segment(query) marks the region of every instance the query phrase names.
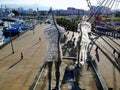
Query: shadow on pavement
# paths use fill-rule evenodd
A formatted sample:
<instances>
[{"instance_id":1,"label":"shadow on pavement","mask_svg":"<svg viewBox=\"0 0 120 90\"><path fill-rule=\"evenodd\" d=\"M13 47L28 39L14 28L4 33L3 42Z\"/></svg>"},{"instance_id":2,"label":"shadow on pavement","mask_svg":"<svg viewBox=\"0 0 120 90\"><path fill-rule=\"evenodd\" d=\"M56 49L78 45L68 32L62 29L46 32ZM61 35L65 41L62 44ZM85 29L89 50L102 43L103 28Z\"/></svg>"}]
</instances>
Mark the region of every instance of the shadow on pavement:
<instances>
[{"instance_id":1,"label":"shadow on pavement","mask_svg":"<svg viewBox=\"0 0 120 90\"><path fill-rule=\"evenodd\" d=\"M0 61L5 59L13 54L14 53L10 53L10 54L0 59Z\"/></svg>"}]
</instances>

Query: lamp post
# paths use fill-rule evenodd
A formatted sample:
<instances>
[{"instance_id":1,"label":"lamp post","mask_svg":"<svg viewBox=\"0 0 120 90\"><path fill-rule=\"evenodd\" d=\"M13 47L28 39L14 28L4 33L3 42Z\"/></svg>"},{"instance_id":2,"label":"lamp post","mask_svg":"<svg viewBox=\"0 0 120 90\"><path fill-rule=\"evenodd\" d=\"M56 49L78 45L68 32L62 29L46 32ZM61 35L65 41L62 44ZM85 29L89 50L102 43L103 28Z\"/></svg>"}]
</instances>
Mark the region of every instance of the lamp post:
<instances>
[{"instance_id":1,"label":"lamp post","mask_svg":"<svg viewBox=\"0 0 120 90\"><path fill-rule=\"evenodd\" d=\"M10 33L10 42L11 42L12 54L14 54L14 49L11 37L11 31Z\"/></svg>"},{"instance_id":2,"label":"lamp post","mask_svg":"<svg viewBox=\"0 0 120 90\"><path fill-rule=\"evenodd\" d=\"M11 32L9 30L9 34L11 46L12 50L12 54L14 54L14 49L12 40L11 36ZM10 28L9 26L10 22L9 24L10 18L11 17L13 16L13 13L11 13L7 16L9 16L8 23L8 30Z\"/></svg>"}]
</instances>

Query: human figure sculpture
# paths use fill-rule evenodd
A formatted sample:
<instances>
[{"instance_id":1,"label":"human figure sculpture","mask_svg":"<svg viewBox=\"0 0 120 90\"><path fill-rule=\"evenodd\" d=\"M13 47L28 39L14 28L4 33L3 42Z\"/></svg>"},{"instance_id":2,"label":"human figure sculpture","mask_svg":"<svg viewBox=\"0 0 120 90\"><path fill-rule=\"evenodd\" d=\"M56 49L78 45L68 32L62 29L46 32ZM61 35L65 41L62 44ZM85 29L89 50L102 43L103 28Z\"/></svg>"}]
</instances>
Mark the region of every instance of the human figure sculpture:
<instances>
[{"instance_id":1,"label":"human figure sculpture","mask_svg":"<svg viewBox=\"0 0 120 90\"><path fill-rule=\"evenodd\" d=\"M58 25L57 24L55 19L54 18L52 10L50 9L48 17L48 19L50 23L47 27L44 28L44 33L48 41L47 53L46 56L45 60L47 64L48 68L48 90L51 90L51 85L52 67L53 61L55 64L55 70L56 82L56 86L54 90L59 90L59 86L60 72L61 58L62 54L60 44L60 42L59 42L62 37L64 36L64 32L65 32L64 28Z\"/></svg>"},{"instance_id":2,"label":"human figure sculpture","mask_svg":"<svg viewBox=\"0 0 120 90\"><path fill-rule=\"evenodd\" d=\"M80 54L79 58L81 59L81 62L76 62L79 63L82 65L83 65L87 59L87 54L88 46L90 42L89 35L91 32L91 23L87 21L88 19L88 17L89 16L85 15L82 17L82 21L78 24L78 30L77 28L78 34L79 32L81 36L80 47Z\"/></svg>"}]
</instances>

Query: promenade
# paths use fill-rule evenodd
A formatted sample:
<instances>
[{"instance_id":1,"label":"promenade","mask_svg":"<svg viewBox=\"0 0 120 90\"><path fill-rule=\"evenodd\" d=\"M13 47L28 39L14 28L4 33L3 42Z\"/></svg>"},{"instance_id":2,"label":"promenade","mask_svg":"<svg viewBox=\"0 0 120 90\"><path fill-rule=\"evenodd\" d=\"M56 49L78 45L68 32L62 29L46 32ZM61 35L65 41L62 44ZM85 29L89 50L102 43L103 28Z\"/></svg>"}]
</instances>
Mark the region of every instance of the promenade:
<instances>
[{"instance_id":1,"label":"promenade","mask_svg":"<svg viewBox=\"0 0 120 90\"><path fill-rule=\"evenodd\" d=\"M13 55L12 52L11 43L7 44L4 48L0 49L0 90L29 90L31 85L32 85L35 80L36 75L38 74L44 62L44 60L46 53L47 41L44 36L43 29L47 24L40 24L42 25L37 25L34 30L30 30L21 35L13 41L13 44L15 53ZM101 75L104 79L107 86L110 90L119 90L120 88L119 84L120 82L120 71L119 73L120 67L120 58L118 58L118 54L120 53L120 39L106 36L99 35L95 35L93 39L91 39L91 42L89 46L90 50L89 52L92 57L96 70L100 72ZM60 79L61 90L82 90L80 89L89 90L100 90L99 87L99 81L98 81L94 72L91 66L86 62L83 66L82 68L74 68L73 65L73 61L71 60L63 59L61 65L60 70L61 74ZM46 90L48 89L47 72L47 67L45 67L45 68L41 74L41 76L39 79L35 90ZM52 88L54 88L56 79L55 78L55 69L53 64L52 73ZM62 47L70 41L73 34L72 32L68 32L70 33L67 35L67 39L65 43L64 43ZM68 44L69 48L67 47L65 52L66 52L65 56L69 56L70 52L71 50L72 52L72 48L70 48L70 43ZM115 49L115 55L113 52ZM97 46L99 48L96 50ZM69 66L67 70L68 65L70 65ZM69 69L69 73L68 70L68 69ZM73 75L74 72L74 77Z\"/></svg>"},{"instance_id":2,"label":"promenade","mask_svg":"<svg viewBox=\"0 0 120 90\"><path fill-rule=\"evenodd\" d=\"M44 24L40 24L42 25L37 25L34 30L34 33L33 30L30 30L26 32L14 40L13 41L13 45L15 53L14 54L10 54L12 53L11 45L10 43L4 47L5 48L0 49L0 90L28 90L30 85L31 85L39 69L43 63L44 62L44 58L46 53L46 49L47 41L44 36L43 32L43 28L47 25ZM22 60L21 55L23 55L23 59ZM40 39L41 37L41 41Z\"/></svg>"}]
</instances>

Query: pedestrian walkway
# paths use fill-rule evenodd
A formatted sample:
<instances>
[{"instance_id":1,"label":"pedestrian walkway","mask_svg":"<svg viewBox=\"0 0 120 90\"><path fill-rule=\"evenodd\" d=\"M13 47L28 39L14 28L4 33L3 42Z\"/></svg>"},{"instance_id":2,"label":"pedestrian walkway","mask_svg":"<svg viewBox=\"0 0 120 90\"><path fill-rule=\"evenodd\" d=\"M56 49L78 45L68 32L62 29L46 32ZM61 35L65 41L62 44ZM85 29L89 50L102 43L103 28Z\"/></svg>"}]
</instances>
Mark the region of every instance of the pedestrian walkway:
<instances>
[{"instance_id":1,"label":"pedestrian walkway","mask_svg":"<svg viewBox=\"0 0 120 90\"><path fill-rule=\"evenodd\" d=\"M43 28L47 25L43 24L40 24L42 25L37 25L34 30L34 32L33 34L33 30L30 30L20 36L14 40L13 41L13 45L15 53L13 54L12 55L11 43L10 43L4 47L5 48L0 49L0 90L28 90L30 85L31 85L39 69L42 65L44 61L44 58L46 53L46 49L47 41L44 36L43 32ZM41 40L38 39L42 38L41 39Z\"/></svg>"},{"instance_id":2,"label":"pedestrian walkway","mask_svg":"<svg viewBox=\"0 0 120 90\"><path fill-rule=\"evenodd\" d=\"M116 49L114 48L118 47L117 51L119 51L119 47L120 47L119 45L120 39L113 38L104 36L101 36L99 37L95 40L93 42L90 46L91 46L91 51L90 53L93 57L96 63L97 70L98 68L101 73L108 87L109 88L113 88L115 90L119 90L120 86L119 84L120 82L120 73L119 75L120 68L119 61L120 61L117 57L117 53L114 54L114 50L112 49ZM96 52L96 48L98 47L98 49Z\"/></svg>"}]
</instances>

